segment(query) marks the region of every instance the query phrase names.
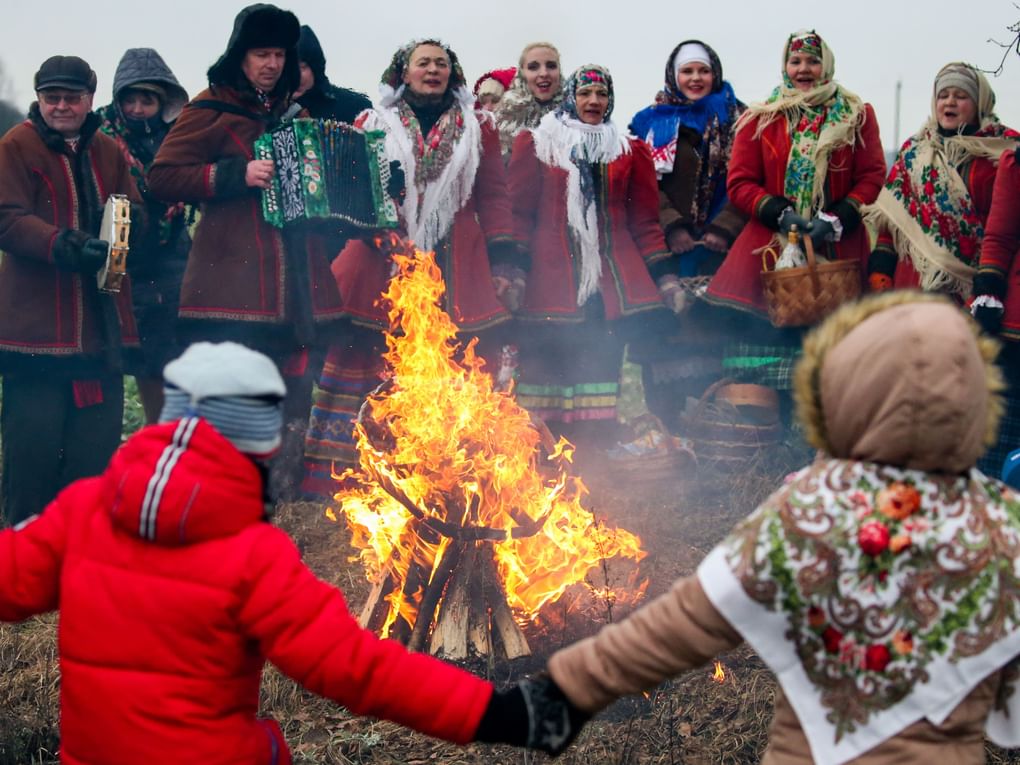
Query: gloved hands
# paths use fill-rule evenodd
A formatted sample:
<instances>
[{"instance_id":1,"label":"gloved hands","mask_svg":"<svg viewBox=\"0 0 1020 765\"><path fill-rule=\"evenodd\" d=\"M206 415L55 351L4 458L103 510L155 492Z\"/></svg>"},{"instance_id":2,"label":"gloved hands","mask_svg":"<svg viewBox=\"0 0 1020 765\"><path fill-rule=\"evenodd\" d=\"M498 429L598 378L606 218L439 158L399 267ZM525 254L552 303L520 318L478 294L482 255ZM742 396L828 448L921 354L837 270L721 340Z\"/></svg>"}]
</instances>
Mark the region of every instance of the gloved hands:
<instances>
[{"instance_id":1,"label":"gloved hands","mask_svg":"<svg viewBox=\"0 0 1020 765\"><path fill-rule=\"evenodd\" d=\"M398 204L402 204L406 195L406 177L400 162L394 160L389 163L390 176L386 190L388 194L398 202Z\"/></svg>"},{"instance_id":2,"label":"gloved hands","mask_svg":"<svg viewBox=\"0 0 1020 765\"><path fill-rule=\"evenodd\" d=\"M779 221L779 230L784 234L788 234L791 229L795 224L802 235L807 235L811 223L800 215L794 211L793 207L788 207L780 214Z\"/></svg>"},{"instance_id":3,"label":"gloved hands","mask_svg":"<svg viewBox=\"0 0 1020 765\"><path fill-rule=\"evenodd\" d=\"M815 249L817 250L823 247L826 243L835 239L836 230L834 224L828 220L822 218L816 217L808 224L807 234L810 238Z\"/></svg>"},{"instance_id":4,"label":"gloved hands","mask_svg":"<svg viewBox=\"0 0 1020 765\"><path fill-rule=\"evenodd\" d=\"M573 705L547 673L543 673L522 679L512 688L494 693L476 731L475 740L490 743L501 743L541 750L555 756L563 752L577 736L590 716Z\"/></svg>"},{"instance_id":5,"label":"gloved hands","mask_svg":"<svg viewBox=\"0 0 1020 765\"><path fill-rule=\"evenodd\" d=\"M90 237L86 232L73 229L66 229L59 234L53 246L53 255L54 263L59 269L85 275L93 275L105 264L109 250L109 244L104 241Z\"/></svg>"},{"instance_id":6,"label":"gloved hands","mask_svg":"<svg viewBox=\"0 0 1020 765\"><path fill-rule=\"evenodd\" d=\"M492 266L491 270L493 287L498 297L506 309L512 313L516 312L521 308L527 285L527 273L519 267L504 263L497 263Z\"/></svg>"},{"instance_id":7,"label":"gloved hands","mask_svg":"<svg viewBox=\"0 0 1020 765\"><path fill-rule=\"evenodd\" d=\"M675 274L667 274L659 279L657 283L660 295L668 308L675 314L680 314L686 309L690 302L688 292L683 288L679 279Z\"/></svg>"},{"instance_id":8,"label":"gloved hands","mask_svg":"<svg viewBox=\"0 0 1020 765\"><path fill-rule=\"evenodd\" d=\"M1004 310L1004 300L1007 289L1005 278L997 272L991 271L977 273L973 281L973 293L975 297L971 305L971 309L973 317L987 334L994 336L1000 334Z\"/></svg>"},{"instance_id":9,"label":"gloved hands","mask_svg":"<svg viewBox=\"0 0 1020 765\"><path fill-rule=\"evenodd\" d=\"M869 291L874 292L880 292L892 289L894 285L894 279L897 260L896 254L886 249L879 248L872 251L869 257L867 266Z\"/></svg>"}]
</instances>

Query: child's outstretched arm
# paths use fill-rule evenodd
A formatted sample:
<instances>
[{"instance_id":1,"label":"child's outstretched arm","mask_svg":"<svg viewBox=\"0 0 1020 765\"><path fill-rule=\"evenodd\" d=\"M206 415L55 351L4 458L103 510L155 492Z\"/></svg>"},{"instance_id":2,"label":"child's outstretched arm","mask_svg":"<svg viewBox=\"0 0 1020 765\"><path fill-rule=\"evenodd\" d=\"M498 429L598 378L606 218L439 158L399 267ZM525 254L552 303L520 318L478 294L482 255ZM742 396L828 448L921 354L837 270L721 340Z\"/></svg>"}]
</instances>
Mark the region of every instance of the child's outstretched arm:
<instances>
[{"instance_id":1,"label":"child's outstretched arm","mask_svg":"<svg viewBox=\"0 0 1020 765\"><path fill-rule=\"evenodd\" d=\"M32 616L56 609L59 604L59 585L66 544L69 510L82 488L76 484L66 489L41 513L13 527L0 531L0 621L20 621Z\"/></svg>"},{"instance_id":2,"label":"child's outstretched arm","mask_svg":"<svg viewBox=\"0 0 1020 765\"><path fill-rule=\"evenodd\" d=\"M350 613L340 590L317 579L300 559L297 548L281 530L261 535L253 548L239 615L243 631L258 641L264 655L283 672L316 693L336 701L357 714L387 719L427 734L461 744L472 741L492 693L492 685L459 668L426 655L410 653L396 641L381 639L361 627Z\"/></svg>"}]
</instances>

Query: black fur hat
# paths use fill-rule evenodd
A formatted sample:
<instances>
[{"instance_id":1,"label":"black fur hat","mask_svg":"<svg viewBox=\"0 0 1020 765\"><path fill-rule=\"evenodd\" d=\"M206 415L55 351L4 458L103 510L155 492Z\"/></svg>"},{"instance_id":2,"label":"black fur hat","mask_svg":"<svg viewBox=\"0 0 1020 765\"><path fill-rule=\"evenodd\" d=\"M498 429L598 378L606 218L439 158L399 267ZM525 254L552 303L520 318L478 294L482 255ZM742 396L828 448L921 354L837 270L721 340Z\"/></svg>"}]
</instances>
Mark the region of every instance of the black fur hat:
<instances>
[{"instance_id":1,"label":"black fur hat","mask_svg":"<svg viewBox=\"0 0 1020 765\"><path fill-rule=\"evenodd\" d=\"M300 81L297 47L300 31L298 19L293 13L270 4L259 3L243 8L235 18L233 29L225 52L207 72L210 85L223 85L234 87L244 83L245 78L241 70L241 63L247 51L254 48L267 47L282 48L287 52L283 73L272 95L289 94L296 89Z\"/></svg>"}]
</instances>

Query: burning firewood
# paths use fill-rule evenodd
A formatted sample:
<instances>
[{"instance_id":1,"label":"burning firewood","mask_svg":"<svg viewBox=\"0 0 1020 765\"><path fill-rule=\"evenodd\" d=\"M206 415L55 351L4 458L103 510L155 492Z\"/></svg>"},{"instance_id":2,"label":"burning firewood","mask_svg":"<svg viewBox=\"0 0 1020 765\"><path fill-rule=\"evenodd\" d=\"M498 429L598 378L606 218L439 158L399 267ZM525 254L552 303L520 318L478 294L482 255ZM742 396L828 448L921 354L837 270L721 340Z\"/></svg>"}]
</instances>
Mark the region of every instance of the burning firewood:
<instances>
[{"instance_id":1,"label":"burning firewood","mask_svg":"<svg viewBox=\"0 0 1020 765\"><path fill-rule=\"evenodd\" d=\"M361 624L411 647L452 658L464 658L471 654L516 657L530 653L521 627L607 558L621 556L638 562L643 556L638 537L626 531L593 526L594 518L580 503L587 489L569 470L573 447L564 440L554 444L546 429L536 426L508 391L496 390L471 342L461 349L456 339L457 327L439 306L444 287L433 256L406 249L392 254L398 271L384 297L390 304L386 359L389 377L366 402L355 429L360 465L339 477L336 509L344 516L373 589L361 612Z\"/></svg>"}]
</instances>

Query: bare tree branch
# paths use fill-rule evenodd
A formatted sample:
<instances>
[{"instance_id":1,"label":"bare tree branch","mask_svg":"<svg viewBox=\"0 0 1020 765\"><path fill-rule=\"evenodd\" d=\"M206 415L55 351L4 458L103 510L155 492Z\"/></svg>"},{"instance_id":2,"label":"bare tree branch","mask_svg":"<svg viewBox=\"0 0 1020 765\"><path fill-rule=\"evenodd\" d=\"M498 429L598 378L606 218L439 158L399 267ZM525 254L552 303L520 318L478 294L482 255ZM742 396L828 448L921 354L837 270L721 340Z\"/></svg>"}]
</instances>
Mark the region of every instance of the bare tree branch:
<instances>
[{"instance_id":1,"label":"bare tree branch","mask_svg":"<svg viewBox=\"0 0 1020 765\"><path fill-rule=\"evenodd\" d=\"M993 43L1003 49L1002 57L996 69L992 70L979 70L994 76L1000 75L1003 71L1006 60L1010 52L1014 51L1020 56L1020 21L1008 26L1007 29L1013 36L1010 42L1003 43L993 38L989 38L988 42ZM1020 9L1020 7L1014 2L1014 7Z\"/></svg>"}]
</instances>

